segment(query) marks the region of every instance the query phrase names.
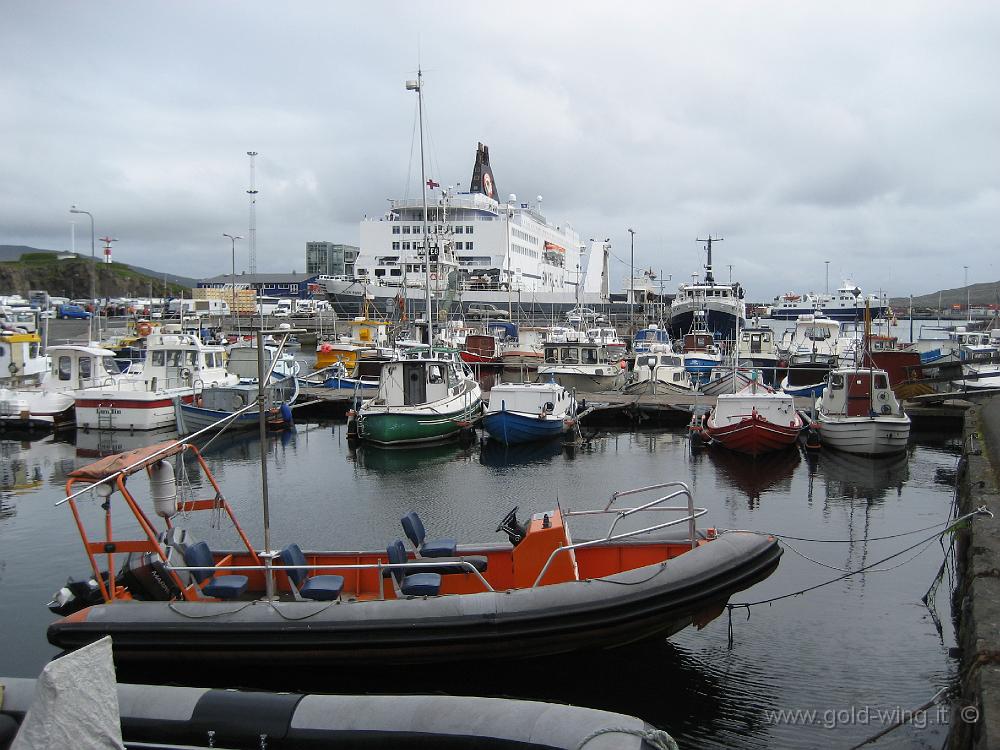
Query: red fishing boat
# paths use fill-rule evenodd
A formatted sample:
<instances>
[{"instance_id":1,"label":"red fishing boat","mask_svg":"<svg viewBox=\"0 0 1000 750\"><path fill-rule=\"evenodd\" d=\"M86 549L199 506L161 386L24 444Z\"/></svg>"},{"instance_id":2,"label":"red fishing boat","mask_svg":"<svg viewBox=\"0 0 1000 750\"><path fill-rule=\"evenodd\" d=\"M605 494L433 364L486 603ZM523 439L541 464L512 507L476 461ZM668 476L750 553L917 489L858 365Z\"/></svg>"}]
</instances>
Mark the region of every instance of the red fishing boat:
<instances>
[{"instance_id":1,"label":"red fishing boat","mask_svg":"<svg viewBox=\"0 0 1000 750\"><path fill-rule=\"evenodd\" d=\"M495 364L500 362L501 352L497 337L493 335L475 334L466 335L465 344L460 354L462 360L471 364Z\"/></svg>"},{"instance_id":2,"label":"red fishing boat","mask_svg":"<svg viewBox=\"0 0 1000 750\"><path fill-rule=\"evenodd\" d=\"M772 389L759 383L755 377L745 387L736 393L720 395L706 423L706 430L711 439L727 448L754 456L782 449L793 444L803 426L803 421L795 408L793 396Z\"/></svg>"}]
</instances>

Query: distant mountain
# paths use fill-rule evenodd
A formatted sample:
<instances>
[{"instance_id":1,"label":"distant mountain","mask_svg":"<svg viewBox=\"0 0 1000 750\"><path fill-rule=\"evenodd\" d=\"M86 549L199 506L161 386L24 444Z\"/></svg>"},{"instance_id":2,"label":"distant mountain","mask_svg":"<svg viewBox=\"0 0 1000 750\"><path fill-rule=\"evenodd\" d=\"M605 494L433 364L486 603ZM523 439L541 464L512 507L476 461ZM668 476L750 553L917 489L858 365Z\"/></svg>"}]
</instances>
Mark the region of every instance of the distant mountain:
<instances>
[{"instance_id":1,"label":"distant mountain","mask_svg":"<svg viewBox=\"0 0 1000 750\"><path fill-rule=\"evenodd\" d=\"M122 264L142 275L163 281L164 279L169 283L193 289L197 284L197 280L191 278L149 269L129 264ZM21 255L35 253L70 254L66 251L59 251L16 245L0 245L0 262L11 262L20 260ZM90 260L90 254L76 253L76 256L85 261ZM98 255L96 260L101 261L102 256Z\"/></svg>"},{"instance_id":2,"label":"distant mountain","mask_svg":"<svg viewBox=\"0 0 1000 750\"><path fill-rule=\"evenodd\" d=\"M913 297L913 307L935 309L939 308L947 309L954 305L960 305L964 308L967 302L973 306L1000 304L1000 281L973 284L963 287L943 290ZM905 310L909 304L909 298L892 298L889 303L896 311Z\"/></svg>"}]
</instances>

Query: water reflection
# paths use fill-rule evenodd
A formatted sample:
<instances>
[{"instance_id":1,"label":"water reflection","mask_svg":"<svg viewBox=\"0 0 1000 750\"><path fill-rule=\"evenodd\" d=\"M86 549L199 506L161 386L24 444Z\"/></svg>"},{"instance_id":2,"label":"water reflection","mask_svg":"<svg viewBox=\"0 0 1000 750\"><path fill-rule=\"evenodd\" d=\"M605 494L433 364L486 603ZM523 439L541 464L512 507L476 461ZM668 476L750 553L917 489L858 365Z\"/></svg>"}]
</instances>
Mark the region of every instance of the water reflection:
<instances>
[{"instance_id":1,"label":"water reflection","mask_svg":"<svg viewBox=\"0 0 1000 750\"><path fill-rule=\"evenodd\" d=\"M484 466L500 468L550 462L563 453L563 444L560 438L550 440L511 445L507 445L491 439L483 442L481 446L479 462Z\"/></svg>"},{"instance_id":2,"label":"water reflection","mask_svg":"<svg viewBox=\"0 0 1000 750\"><path fill-rule=\"evenodd\" d=\"M46 483L61 487L65 482L67 474L74 469L76 464L73 443L51 435L39 440L0 440L0 490L15 494L21 494L35 489Z\"/></svg>"},{"instance_id":3,"label":"water reflection","mask_svg":"<svg viewBox=\"0 0 1000 750\"><path fill-rule=\"evenodd\" d=\"M426 470L436 465L470 460L475 446L463 446L454 442L426 446L403 448L389 448L366 444L359 444L349 450L348 459L355 461L360 468L379 474L391 474Z\"/></svg>"},{"instance_id":4,"label":"water reflection","mask_svg":"<svg viewBox=\"0 0 1000 750\"><path fill-rule=\"evenodd\" d=\"M792 477L801 461L801 453L797 446L755 457L728 450L719 446L714 446L702 452L715 467L721 476L745 494L748 499L748 508L752 510L760 505L761 496L769 492L788 493L791 483Z\"/></svg>"},{"instance_id":5,"label":"water reflection","mask_svg":"<svg viewBox=\"0 0 1000 750\"><path fill-rule=\"evenodd\" d=\"M76 451L78 456L89 458L98 458L151 445L155 443L178 438L175 429L163 429L131 432L115 430L78 430L75 435Z\"/></svg>"},{"instance_id":6,"label":"water reflection","mask_svg":"<svg viewBox=\"0 0 1000 750\"><path fill-rule=\"evenodd\" d=\"M819 460L826 479L826 498L828 502L836 503L861 499L871 502L883 501L891 489L898 497L909 477L909 462L907 453L886 457L865 457L834 450L823 450Z\"/></svg>"}]
</instances>

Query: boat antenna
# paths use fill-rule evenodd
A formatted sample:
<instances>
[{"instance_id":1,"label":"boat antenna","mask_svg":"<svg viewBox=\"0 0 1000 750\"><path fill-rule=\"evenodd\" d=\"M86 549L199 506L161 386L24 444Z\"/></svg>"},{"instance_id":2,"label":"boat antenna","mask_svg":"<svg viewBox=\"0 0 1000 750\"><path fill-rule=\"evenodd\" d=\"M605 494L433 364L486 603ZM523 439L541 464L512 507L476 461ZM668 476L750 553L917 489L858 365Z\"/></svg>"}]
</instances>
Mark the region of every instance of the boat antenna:
<instances>
[{"instance_id":1,"label":"boat antenna","mask_svg":"<svg viewBox=\"0 0 1000 750\"><path fill-rule=\"evenodd\" d=\"M428 233L428 226L427 185L425 170L423 122L422 105L422 69L418 64L418 77L416 81L407 80L405 86L407 91L416 91L418 96L418 114L420 142L421 177L423 217L423 250L425 274L427 333L427 342L430 346L432 339L432 298L430 280L430 251Z\"/></svg>"},{"instance_id":2,"label":"boat antenna","mask_svg":"<svg viewBox=\"0 0 1000 750\"><path fill-rule=\"evenodd\" d=\"M707 252L707 262L705 266L706 273L705 278L705 283L716 283L713 276L712 253L712 243L725 240L721 237L713 238L710 234L707 239L695 239L699 242L705 242L706 244L705 248Z\"/></svg>"}]
</instances>

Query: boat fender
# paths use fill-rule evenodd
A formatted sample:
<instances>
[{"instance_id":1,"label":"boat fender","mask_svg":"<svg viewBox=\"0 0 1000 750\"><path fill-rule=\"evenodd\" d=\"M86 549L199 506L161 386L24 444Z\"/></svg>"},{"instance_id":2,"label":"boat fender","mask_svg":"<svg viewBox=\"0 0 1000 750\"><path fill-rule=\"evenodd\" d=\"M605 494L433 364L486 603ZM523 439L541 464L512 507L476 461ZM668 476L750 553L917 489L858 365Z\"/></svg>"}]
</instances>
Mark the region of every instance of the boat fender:
<instances>
[{"instance_id":1,"label":"boat fender","mask_svg":"<svg viewBox=\"0 0 1000 750\"><path fill-rule=\"evenodd\" d=\"M291 426L293 423L293 415L292 410L288 403L283 402L280 406L279 411L284 422Z\"/></svg>"},{"instance_id":2,"label":"boat fender","mask_svg":"<svg viewBox=\"0 0 1000 750\"><path fill-rule=\"evenodd\" d=\"M150 485L150 493L153 501L154 511L163 518L170 518L177 514L177 487L173 467L168 461L162 460L152 466L149 473Z\"/></svg>"},{"instance_id":3,"label":"boat fender","mask_svg":"<svg viewBox=\"0 0 1000 750\"><path fill-rule=\"evenodd\" d=\"M884 404L881 408L881 412L883 415L887 415L891 413L891 408L888 404Z\"/></svg>"},{"instance_id":4,"label":"boat fender","mask_svg":"<svg viewBox=\"0 0 1000 750\"><path fill-rule=\"evenodd\" d=\"M8 366L9 371L13 374L17 372L18 368L17 364L13 362L11 362Z\"/></svg>"}]
</instances>

